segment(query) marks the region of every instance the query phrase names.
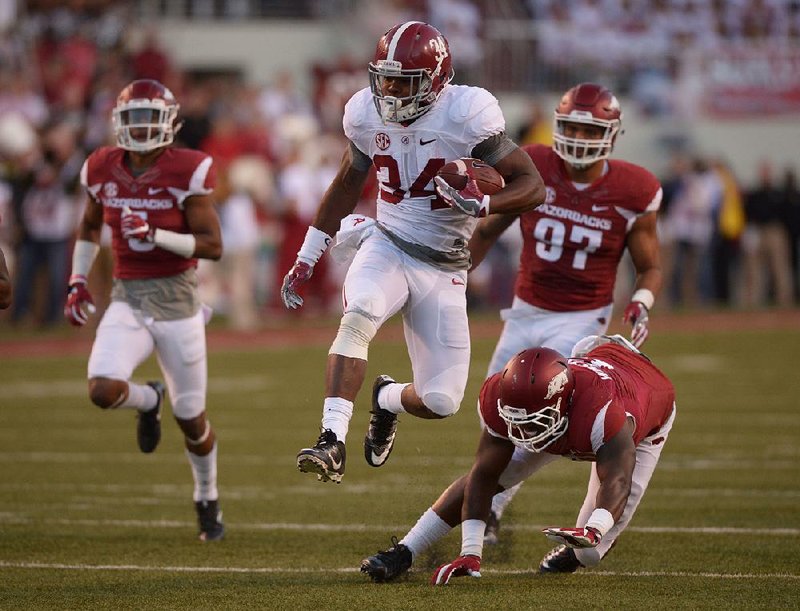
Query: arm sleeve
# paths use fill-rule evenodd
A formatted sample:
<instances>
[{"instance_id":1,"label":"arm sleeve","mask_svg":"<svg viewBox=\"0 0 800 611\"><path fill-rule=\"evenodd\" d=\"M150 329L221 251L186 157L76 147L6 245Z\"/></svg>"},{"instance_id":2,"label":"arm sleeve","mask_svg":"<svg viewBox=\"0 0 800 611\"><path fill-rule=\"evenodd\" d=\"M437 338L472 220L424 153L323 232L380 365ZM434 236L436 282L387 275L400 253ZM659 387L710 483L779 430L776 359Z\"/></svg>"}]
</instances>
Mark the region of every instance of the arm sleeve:
<instances>
[{"instance_id":1,"label":"arm sleeve","mask_svg":"<svg viewBox=\"0 0 800 611\"><path fill-rule=\"evenodd\" d=\"M517 148L517 145L504 132L490 136L481 142L472 149L471 156L475 158L480 159L486 163L493 166L498 162Z\"/></svg>"},{"instance_id":2,"label":"arm sleeve","mask_svg":"<svg viewBox=\"0 0 800 611\"><path fill-rule=\"evenodd\" d=\"M372 165L372 161L369 156L364 153L350 140L349 145L350 153L353 167L359 171L367 171Z\"/></svg>"}]
</instances>

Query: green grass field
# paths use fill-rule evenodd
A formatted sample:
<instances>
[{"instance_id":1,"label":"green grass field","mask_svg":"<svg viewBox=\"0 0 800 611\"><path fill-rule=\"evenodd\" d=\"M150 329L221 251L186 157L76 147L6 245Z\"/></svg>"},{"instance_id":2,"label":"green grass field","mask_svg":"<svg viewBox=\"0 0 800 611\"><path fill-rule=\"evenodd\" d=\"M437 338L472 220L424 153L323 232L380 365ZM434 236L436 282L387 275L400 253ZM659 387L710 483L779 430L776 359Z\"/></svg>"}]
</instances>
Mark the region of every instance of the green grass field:
<instances>
[{"instance_id":1,"label":"green grass field","mask_svg":"<svg viewBox=\"0 0 800 611\"><path fill-rule=\"evenodd\" d=\"M220 489L228 535L219 545L196 542L189 470L177 427L167 417L161 446L153 456L137 452L133 413L104 413L90 405L85 395L85 357L35 358L2 357L0 377L0 608L7 609L314 609L533 609L538 608L777 609L800 608L800 412L797 366L800 330L653 334L646 351L672 378L678 390L678 418L658 469L633 524L599 568L569 576L539 576L532 571L551 546L538 531L543 525L571 525L584 495L588 466L564 461L551 466L526 484L508 511L499 545L485 550L483 579L458 579L444 589L427 585L432 568L458 555L461 534L456 530L417 562L407 580L376 586L357 571L362 558L388 546L392 535L402 536L445 486L469 467L479 432L474 402L494 341L476 340L467 399L455 418L434 422L402 417L394 454L382 470L367 467L360 447L368 418L369 387L375 374L386 372L404 380L410 373L404 344L377 339L371 350L369 375L350 428L347 473L341 485L325 484L295 470L296 451L315 441L320 413L326 346L215 352L210 357L209 413L220 439ZM153 359L137 372L139 381L158 376Z\"/></svg>"}]
</instances>

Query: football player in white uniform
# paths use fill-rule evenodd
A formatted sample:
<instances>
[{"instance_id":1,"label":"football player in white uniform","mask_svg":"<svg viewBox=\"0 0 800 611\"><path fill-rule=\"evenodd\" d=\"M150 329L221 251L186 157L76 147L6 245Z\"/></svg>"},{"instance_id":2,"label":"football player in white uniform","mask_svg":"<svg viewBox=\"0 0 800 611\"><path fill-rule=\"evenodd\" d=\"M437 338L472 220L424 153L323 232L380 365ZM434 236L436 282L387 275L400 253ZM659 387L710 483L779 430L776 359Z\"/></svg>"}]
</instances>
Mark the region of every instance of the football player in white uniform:
<instances>
[{"instance_id":1,"label":"football player in white uniform","mask_svg":"<svg viewBox=\"0 0 800 611\"><path fill-rule=\"evenodd\" d=\"M496 99L484 89L450 84L453 74L448 43L436 27L412 20L389 29L378 42L374 61L369 64L370 86L356 93L346 105L342 124L349 143L338 173L325 194L293 267L284 278L281 297L288 309L303 305L297 289L311 277L313 268L339 229L334 254L356 251L343 286L344 313L328 357L321 433L315 445L301 450L296 461L300 472L316 473L319 480L340 482L345 469L345 440L355 400L365 378L369 344L384 321L402 311L406 341L413 371L413 383L397 383L388 375L380 375L373 386L371 419L364 443L366 461L375 468L384 464L393 447L399 412L434 420L452 415L458 410L467 382L470 348L465 292L470 258L467 243L479 218L488 214L521 213L544 202L544 185L533 163L505 134L505 121ZM490 197L481 193L473 179L459 192L434 176L445 163L464 157L476 157L493 166L506 180L506 187ZM351 215L373 165L379 183L376 220Z\"/></svg>"}]
</instances>

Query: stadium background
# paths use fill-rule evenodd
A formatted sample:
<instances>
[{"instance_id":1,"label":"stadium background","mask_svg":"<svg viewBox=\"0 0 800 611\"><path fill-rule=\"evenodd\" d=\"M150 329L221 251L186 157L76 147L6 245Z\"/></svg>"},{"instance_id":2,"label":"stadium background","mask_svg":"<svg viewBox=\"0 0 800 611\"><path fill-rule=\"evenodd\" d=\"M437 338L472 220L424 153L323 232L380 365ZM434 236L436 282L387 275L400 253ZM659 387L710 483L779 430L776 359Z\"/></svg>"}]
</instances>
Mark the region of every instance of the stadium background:
<instances>
[{"instance_id":1,"label":"stadium background","mask_svg":"<svg viewBox=\"0 0 800 611\"><path fill-rule=\"evenodd\" d=\"M287 608L387 606L397 608L553 607L632 608L646 604L683 608L769 608L798 606L799 469L796 367L800 325L791 240L797 241L797 199L784 198L775 218L748 215L764 161L770 163L778 192L785 169L800 170L800 11L793 0L735 0L709 3L689 0L435 1L286 0L282 1L5 2L1 4L0 160L0 240L16 282L20 248L32 239L62 241L61 261L68 261L73 229L83 203L73 175L88 150L108 139L107 118L115 94L131 77L156 71L175 90L188 120L184 138L214 154L229 186L220 202L228 247L253 265L244 297L212 266L204 271L204 291L219 313L210 328L209 411L221 438L220 487L230 537L220 547L197 546L187 514L188 478L178 436L168 426L159 452L144 458L135 451L132 420L100 414L85 398L85 365L94 329L74 330L48 316L48 305L63 302L63 285L52 291L43 268L24 280L33 288L28 311L0 313L0 464L0 607L19 608ZM445 484L469 466L477 434L471 405L440 425L403 420L393 461L380 471L366 469L355 446L343 486L322 486L294 472L294 456L318 421L325 351L335 329L339 270L332 268L306 312L290 317L275 303L275 285L301 236L341 151L341 106L351 92L367 84L365 65L377 38L390 24L421 15L449 36L460 81L485 86L500 98L513 137L547 140L552 106L562 90L578 80L604 81L619 93L626 118L615 156L642 163L671 186L706 185L706 196L694 202L707 212L710 231L693 288L682 283L681 247L662 235L676 275L654 311L647 351L673 377L679 392L681 415L649 493L624 542L595 573L542 581L530 573L548 547L536 528L572 520L586 483L583 469L562 464L523 490L509 517L506 544L487 553L485 578L433 593L425 585L428 569L457 552L457 533L419 561L419 570L398 586L375 588L356 573L359 561L405 531ZM474 351L468 396L475 396L500 327L496 310L509 301L516 243L508 239L474 282L471 309ZM35 235L37 224L23 213L42 158L60 171L56 197L62 235ZM409 374L400 329L395 322L380 332L371 354L369 376L386 371ZM785 228L783 273L762 257L763 228L770 223ZM728 293L721 293L712 264L715 237L729 237ZM734 198L708 166L723 159L735 180ZM724 201L738 208L732 235L721 236ZM792 269L792 299L781 302L776 277ZM97 297L108 289L102 258L90 282ZM368 397L361 396L353 423L353 439L366 420ZM152 360L141 371L142 380L158 372ZM621 274L620 295L628 289L629 274ZM256 232L238 233L254 217Z\"/></svg>"}]
</instances>

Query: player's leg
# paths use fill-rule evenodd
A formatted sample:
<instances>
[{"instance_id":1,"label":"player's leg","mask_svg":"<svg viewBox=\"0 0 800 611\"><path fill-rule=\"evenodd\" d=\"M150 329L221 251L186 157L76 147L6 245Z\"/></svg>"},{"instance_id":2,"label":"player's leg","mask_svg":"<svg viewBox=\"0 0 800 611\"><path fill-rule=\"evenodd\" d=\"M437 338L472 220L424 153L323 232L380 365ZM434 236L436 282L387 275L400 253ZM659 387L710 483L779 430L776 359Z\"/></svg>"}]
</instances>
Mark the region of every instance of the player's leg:
<instances>
[{"instance_id":1,"label":"player's leg","mask_svg":"<svg viewBox=\"0 0 800 611\"><path fill-rule=\"evenodd\" d=\"M348 269L343 288L344 311L337 334L329 351L326 369L325 394L320 436L315 445L300 451L297 460L298 469L303 472L316 473L319 480L340 482L345 469L345 445L355 399L365 379L369 345L383 322L399 311L407 299L407 294L400 253L382 234L376 232L364 241Z\"/></svg>"},{"instance_id":2,"label":"player's leg","mask_svg":"<svg viewBox=\"0 0 800 611\"><path fill-rule=\"evenodd\" d=\"M133 409L138 410L137 439L142 452L153 452L160 438L160 413L163 396L163 387L157 382L138 384L129 381L134 369L152 353L154 343L150 332L140 318L136 316L128 304L120 301L112 301L98 326L88 365L88 383L90 400L101 409Z\"/></svg>"},{"instance_id":3,"label":"player's leg","mask_svg":"<svg viewBox=\"0 0 800 611\"><path fill-rule=\"evenodd\" d=\"M223 539L224 527L220 508L217 478L217 457L218 447L216 435L206 415L207 361L204 318L202 311L198 311L194 316L180 320L158 321L153 324L158 360L168 386L173 415L184 436L185 453L189 462L194 483L193 498L198 518L200 540L209 541Z\"/></svg>"}]
</instances>

